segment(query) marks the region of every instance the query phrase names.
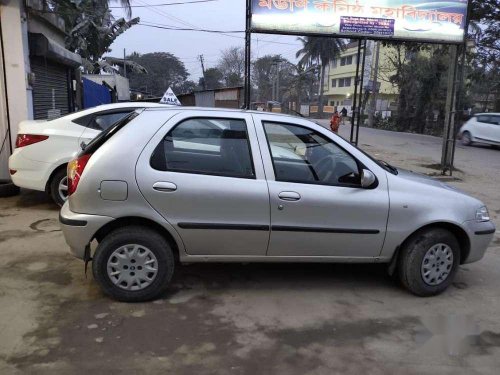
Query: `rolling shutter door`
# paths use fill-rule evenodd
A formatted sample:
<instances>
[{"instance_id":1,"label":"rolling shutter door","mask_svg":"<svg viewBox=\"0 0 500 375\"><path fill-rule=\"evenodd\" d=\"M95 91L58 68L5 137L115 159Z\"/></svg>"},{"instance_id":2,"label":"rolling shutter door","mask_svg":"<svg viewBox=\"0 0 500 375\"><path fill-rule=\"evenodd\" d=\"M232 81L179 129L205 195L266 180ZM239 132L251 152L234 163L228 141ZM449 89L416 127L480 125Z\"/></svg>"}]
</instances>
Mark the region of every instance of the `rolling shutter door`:
<instances>
[{"instance_id":1,"label":"rolling shutter door","mask_svg":"<svg viewBox=\"0 0 500 375\"><path fill-rule=\"evenodd\" d=\"M69 94L68 69L66 66L38 57L30 58L31 70L35 75L35 81L32 86L33 88L33 106L35 119L44 119L57 117L65 115L69 113Z\"/></svg>"}]
</instances>

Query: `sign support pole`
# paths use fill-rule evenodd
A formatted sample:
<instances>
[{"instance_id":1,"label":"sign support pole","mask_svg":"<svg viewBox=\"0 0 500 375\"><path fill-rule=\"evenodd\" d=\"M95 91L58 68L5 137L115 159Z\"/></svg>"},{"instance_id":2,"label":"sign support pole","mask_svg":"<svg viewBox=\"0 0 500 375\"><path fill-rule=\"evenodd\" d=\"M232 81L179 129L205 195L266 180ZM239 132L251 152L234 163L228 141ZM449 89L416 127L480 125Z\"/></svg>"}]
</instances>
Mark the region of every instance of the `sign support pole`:
<instances>
[{"instance_id":1,"label":"sign support pole","mask_svg":"<svg viewBox=\"0 0 500 375\"><path fill-rule=\"evenodd\" d=\"M452 167L451 162L452 147L449 147L453 144L455 136L454 132L455 124L456 88L456 81L457 65L458 61L457 56L457 52L458 46L453 44L450 48L450 65L448 75L447 93L445 111L445 121L443 135L443 142L441 163L442 169L442 174L445 175L447 171L451 171Z\"/></svg>"},{"instance_id":2,"label":"sign support pole","mask_svg":"<svg viewBox=\"0 0 500 375\"><path fill-rule=\"evenodd\" d=\"M244 89L244 109L250 109L250 103L251 89L250 84L251 76L251 29L251 0L246 0L246 19L245 42L245 58Z\"/></svg>"},{"instance_id":3,"label":"sign support pole","mask_svg":"<svg viewBox=\"0 0 500 375\"><path fill-rule=\"evenodd\" d=\"M361 110L363 106L363 93L364 77L365 65L366 55L367 41L368 40L364 39L363 48L363 55L361 72L360 87L358 111L356 126L356 132L355 143L354 143L357 147L358 143L359 133L359 129L361 118L361 114L362 116Z\"/></svg>"},{"instance_id":4,"label":"sign support pole","mask_svg":"<svg viewBox=\"0 0 500 375\"><path fill-rule=\"evenodd\" d=\"M362 42L360 38L358 41L358 48L356 60L356 71L354 92L353 99L352 111L351 122L350 143L354 143L354 134L355 118L357 99L357 92L359 77L360 58L361 54L361 44Z\"/></svg>"}]
</instances>

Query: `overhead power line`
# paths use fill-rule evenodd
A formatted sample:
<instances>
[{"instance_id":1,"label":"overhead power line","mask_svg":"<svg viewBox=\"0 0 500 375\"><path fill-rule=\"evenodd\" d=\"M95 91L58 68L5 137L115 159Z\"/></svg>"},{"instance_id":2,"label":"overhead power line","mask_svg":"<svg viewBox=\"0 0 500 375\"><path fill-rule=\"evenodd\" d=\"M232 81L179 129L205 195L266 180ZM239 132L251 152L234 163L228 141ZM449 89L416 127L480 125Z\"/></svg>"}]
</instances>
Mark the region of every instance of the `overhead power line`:
<instances>
[{"instance_id":1,"label":"overhead power line","mask_svg":"<svg viewBox=\"0 0 500 375\"><path fill-rule=\"evenodd\" d=\"M193 28L185 28L176 26L168 25L155 24L147 22L140 22L139 25L156 28L160 29L180 31L191 31L200 32L215 33L226 34L243 33L246 31L236 30L215 30L211 29Z\"/></svg>"},{"instance_id":2,"label":"overhead power line","mask_svg":"<svg viewBox=\"0 0 500 375\"><path fill-rule=\"evenodd\" d=\"M194 0L190 1L176 2L171 3L157 4L134 5L130 5L131 8L140 8L159 7L167 6L180 5L185 5L198 3L202 3L218 1L219 0ZM125 9L129 7L125 6L109 6L109 8L121 9Z\"/></svg>"}]
</instances>

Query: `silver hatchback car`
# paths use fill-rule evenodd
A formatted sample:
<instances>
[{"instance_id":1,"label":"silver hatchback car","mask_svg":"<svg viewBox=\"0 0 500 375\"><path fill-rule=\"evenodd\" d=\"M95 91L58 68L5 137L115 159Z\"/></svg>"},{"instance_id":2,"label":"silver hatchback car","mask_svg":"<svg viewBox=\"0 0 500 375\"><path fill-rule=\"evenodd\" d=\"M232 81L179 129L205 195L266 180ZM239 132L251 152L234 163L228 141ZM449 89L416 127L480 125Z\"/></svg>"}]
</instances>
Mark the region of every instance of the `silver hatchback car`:
<instances>
[{"instance_id":1,"label":"silver hatchback car","mask_svg":"<svg viewBox=\"0 0 500 375\"><path fill-rule=\"evenodd\" d=\"M416 295L428 296L440 293L451 283L459 265L481 260L496 230L483 203L439 181L391 166L376 160L324 128L307 120L283 115L246 111L172 107L174 108L137 110L99 135L68 166L69 190L70 197L61 210L60 219L65 238L74 255L87 262L92 260L93 274L105 293L120 301L144 301L157 297L167 288L177 262L346 262L387 263L390 273L397 273L403 285Z\"/></svg>"}]
</instances>

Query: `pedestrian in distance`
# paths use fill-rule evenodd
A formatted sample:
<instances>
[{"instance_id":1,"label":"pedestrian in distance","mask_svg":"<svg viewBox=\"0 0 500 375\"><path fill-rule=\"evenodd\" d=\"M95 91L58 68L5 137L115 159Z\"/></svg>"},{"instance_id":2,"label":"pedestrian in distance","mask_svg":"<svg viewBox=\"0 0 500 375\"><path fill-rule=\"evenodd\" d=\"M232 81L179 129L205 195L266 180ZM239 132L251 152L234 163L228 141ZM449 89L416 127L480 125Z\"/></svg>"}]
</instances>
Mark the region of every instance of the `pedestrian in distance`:
<instances>
[{"instance_id":1,"label":"pedestrian in distance","mask_svg":"<svg viewBox=\"0 0 500 375\"><path fill-rule=\"evenodd\" d=\"M340 126L341 118L338 111L335 111L330 121L330 127L332 131L333 132L337 134L338 134L339 126Z\"/></svg>"},{"instance_id":2,"label":"pedestrian in distance","mask_svg":"<svg viewBox=\"0 0 500 375\"><path fill-rule=\"evenodd\" d=\"M345 119L347 116L348 112L346 108L344 106L342 110L341 109L342 120L342 124L345 125Z\"/></svg>"}]
</instances>

